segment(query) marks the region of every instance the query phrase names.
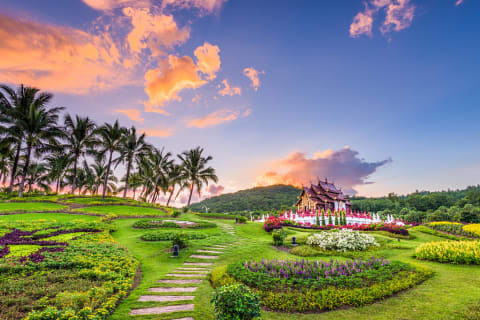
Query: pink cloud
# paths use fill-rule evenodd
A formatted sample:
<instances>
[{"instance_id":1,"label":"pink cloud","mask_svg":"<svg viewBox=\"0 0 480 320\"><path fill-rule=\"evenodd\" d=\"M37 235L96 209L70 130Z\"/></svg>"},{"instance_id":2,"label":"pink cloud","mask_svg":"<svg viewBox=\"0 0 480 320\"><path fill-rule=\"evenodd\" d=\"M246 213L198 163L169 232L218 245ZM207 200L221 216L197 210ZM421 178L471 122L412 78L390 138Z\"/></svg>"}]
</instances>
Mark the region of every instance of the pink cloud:
<instances>
[{"instance_id":1,"label":"pink cloud","mask_svg":"<svg viewBox=\"0 0 480 320\"><path fill-rule=\"evenodd\" d=\"M139 110L135 109L115 109L114 111L118 113L121 113L125 115L130 119L134 121L136 121L140 123L143 123L144 119L142 118Z\"/></svg>"},{"instance_id":2,"label":"pink cloud","mask_svg":"<svg viewBox=\"0 0 480 320\"><path fill-rule=\"evenodd\" d=\"M308 185L318 179L322 179L327 178L331 181L340 186L349 194L355 194L354 186L372 183L367 180L377 169L391 162L391 159L374 162L368 162L358 157L358 152L351 149L348 146L338 151L328 150L318 152L310 159L305 153L297 152L293 152L285 158L273 162L270 169L257 178L257 185L288 184L299 186Z\"/></svg>"},{"instance_id":3,"label":"pink cloud","mask_svg":"<svg viewBox=\"0 0 480 320\"><path fill-rule=\"evenodd\" d=\"M240 95L241 93L241 88L239 87L230 87L230 86L227 79L225 79L221 82L224 86L224 88L218 91L219 94L223 96L227 95L231 96L236 95ZM220 85L219 86L220 88Z\"/></svg>"},{"instance_id":4,"label":"pink cloud","mask_svg":"<svg viewBox=\"0 0 480 320\"><path fill-rule=\"evenodd\" d=\"M373 12L373 10L370 10L366 9L365 12L361 12L357 13L351 25L350 26L350 36L354 38L358 37L363 34L367 35L372 36L373 16L372 18Z\"/></svg>"},{"instance_id":5,"label":"pink cloud","mask_svg":"<svg viewBox=\"0 0 480 320\"><path fill-rule=\"evenodd\" d=\"M212 196L216 196L221 194L225 189L225 187L221 185L210 185L207 189L207 191L210 197Z\"/></svg>"},{"instance_id":6,"label":"pink cloud","mask_svg":"<svg viewBox=\"0 0 480 320\"><path fill-rule=\"evenodd\" d=\"M221 62L219 54L220 50L218 46L206 42L201 46L197 47L194 52L195 57L198 59L197 64L199 71L207 75L207 79L211 80L215 79L217 71L220 69Z\"/></svg>"},{"instance_id":7,"label":"pink cloud","mask_svg":"<svg viewBox=\"0 0 480 320\"><path fill-rule=\"evenodd\" d=\"M227 0L163 0L162 4L162 8L169 7L180 9L188 9L195 8L199 10L201 15L210 14L219 12L222 6Z\"/></svg>"},{"instance_id":8,"label":"pink cloud","mask_svg":"<svg viewBox=\"0 0 480 320\"><path fill-rule=\"evenodd\" d=\"M209 114L203 117L198 118L190 120L187 125L189 127L203 128L212 127L223 123L227 123L237 119L239 116L239 112L226 109L222 109Z\"/></svg>"},{"instance_id":9,"label":"pink cloud","mask_svg":"<svg viewBox=\"0 0 480 320\"><path fill-rule=\"evenodd\" d=\"M139 131L145 133L146 136L153 137L168 137L172 135L173 134L173 130L169 129L165 129L151 128L147 129L143 128L145 129L139 129Z\"/></svg>"},{"instance_id":10,"label":"pink cloud","mask_svg":"<svg viewBox=\"0 0 480 320\"><path fill-rule=\"evenodd\" d=\"M465 0L457 0L455 4L457 6L461 5L464 1Z\"/></svg>"},{"instance_id":11,"label":"pink cloud","mask_svg":"<svg viewBox=\"0 0 480 320\"><path fill-rule=\"evenodd\" d=\"M264 71L259 71L253 68L254 67L244 68L244 75L248 77L251 81L252 83L252 87L253 87L255 91L257 91L260 85L260 81L259 76L260 74L264 74Z\"/></svg>"},{"instance_id":12,"label":"pink cloud","mask_svg":"<svg viewBox=\"0 0 480 320\"><path fill-rule=\"evenodd\" d=\"M392 28L395 31L400 31L410 26L413 20L415 11L415 5L410 4L410 0L396 0L389 4L386 8L386 17L384 22L381 28L381 32L384 34L391 32Z\"/></svg>"}]
</instances>

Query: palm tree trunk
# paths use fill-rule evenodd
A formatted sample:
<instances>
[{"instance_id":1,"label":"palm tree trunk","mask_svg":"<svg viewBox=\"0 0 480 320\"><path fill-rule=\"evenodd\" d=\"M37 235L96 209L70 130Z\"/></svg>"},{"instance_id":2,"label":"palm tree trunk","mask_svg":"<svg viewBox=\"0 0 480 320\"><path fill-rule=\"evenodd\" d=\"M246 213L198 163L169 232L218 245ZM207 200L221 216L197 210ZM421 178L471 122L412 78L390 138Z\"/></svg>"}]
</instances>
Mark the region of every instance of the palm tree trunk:
<instances>
[{"instance_id":1,"label":"palm tree trunk","mask_svg":"<svg viewBox=\"0 0 480 320\"><path fill-rule=\"evenodd\" d=\"M22 177L18 196L21 197L23 192L25 181L30 160L32 146L28 145L27 146L27 153L25 163L25 165L23 169Z\"/></svg>"},{"instance_id":2,"label":"palm tree trunk","mask_svg":"<svg viewBox=\"0 0 480 320\"><path fill-rule=\"evenodd\" d=\"M76 155L74 161L73 174L72 191L72 195L74 195L75 194L76 184L77 166L77 157Z\"/></svg>"},{"instance_id":3,"label":"palm tree trunk","mask_svg":"<svg viewBox=\"0 0 480 320\"><path fill-rule=\"evenodd\" d=\"M56 194L58 194L59 190L60 180L60 176L57 180L56 187Z\"/></svg>"},{"instance_id":4,"label":"palm tree trunk","mask_svg":"<svg viewBox=\"0 0 480 320\"><path fill-rule=\"evenodd\" d=\"M18 165L21 148L21 139L18 143L18 144L14 161L11 174L11 179L9 188L8 193L10 193L13 191L13 187L16 173Z\"/></svg>"},{"instance_id":5,"label":"palm tree trunk","mask_svg":"<svg viewBox=\"0 0 480 320\"><path fill-rule=\"evenodd\" d=\"M187 208L188 207L189 207L191 202L192 194L193 194L194 186L193 181L190 188L189 200L188 198Z\"/></svg>"},{"instance_id":6,"label":"palm tree trunk","mask_svg":"<svg viewBox=\"0 0 480 320\"><path fill-rule=\"evenodd\" d=\"M138 188L134 187L133 190L133 198L135 201L136 197L136 189Z\"/></svg>"},{"instance_id":7,"label":"palm tree trunk","mask_svg":"<svg viewBox=\"0 0 480 320\"><path fill-rule=\"evenodd\" d=\"M131 164L131 159L129 159L127 163L127 169L125 185L124 190L123 198L127 198L126 197L128 186L129 179Z\"/></svg>"},{"instance_id":8,"label":"palm tree trunk","mask_svg":"<svg viewBox=\"0 0 480 320\"><path fill-rule=\"evenodd\" d=\"M166 206L168 207L174 192L175 188L175 187L174 185L172 189L171 189L169 197L167 201Z\"/></svg>"},{"instance_id":9,"label":"palm tree trunk","mask_svg":"<svg viewBox=\"0 0 480 320\"><path fill-rule=\"evenodd\" d=\"M109 176L111 163L113 152L114 151L110 150L110 154L107 166L107 170L106 173L104 180L104 184L102 192L102 199L106 198L105 197L106 191L107 190L108 178Z\"/></svg>"}]
</instances>

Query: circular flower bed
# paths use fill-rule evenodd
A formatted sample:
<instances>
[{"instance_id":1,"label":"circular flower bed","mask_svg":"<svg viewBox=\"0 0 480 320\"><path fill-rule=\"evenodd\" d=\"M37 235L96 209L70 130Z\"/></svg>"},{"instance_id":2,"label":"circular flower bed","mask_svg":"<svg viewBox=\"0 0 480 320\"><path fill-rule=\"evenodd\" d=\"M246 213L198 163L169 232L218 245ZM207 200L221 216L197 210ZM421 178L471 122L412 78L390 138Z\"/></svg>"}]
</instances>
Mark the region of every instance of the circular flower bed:
<instances>
[{"instance_id":1,"label":"circular flower bed","mask_svg":"<svg viewBox=\"0 0 480 320\"><path fill-rule=\"evenodd\" d=\"M265 308L278 311L295 312L308 312L335 309L342 306L360 306L372 303L376 300L384 298L402 290L409 288L421 282L429 277L431 273L424 270L417 270L409 265L378 258L372 257L366 260L326 261L292 260L263 260L259 262L253 261L241 261L228 266L225 274L220 278L217 274L212 280L214 285L219 284L239 282L251 287L259 296Z\"/></svg>"},{"instance_id":2,"label":"circular flower bed","mask_svg":"<svg viewBox=\"0 0 480 320\"><path fill-rule=\"evenodd\" d=\"M417 248L415 254L418 259L457 264L480 264L480 241L444 241L438 242L424 243Z\"/></svg>"},{"instance_id":3,"label":"circular flower bed","mask_svg":"<svg viewBox=\"0 0 480 320\"><path fill-rule=\"evenodd\" d=\"M336 231L324 232L317 233L307 238L306 244L313 246L317 246L324 250L333 250L345 252L348 251L361 251L366 250L370 247L379 245L373 236L372 236L348 229L344 229Z\"/></svg>"}]
</instances>

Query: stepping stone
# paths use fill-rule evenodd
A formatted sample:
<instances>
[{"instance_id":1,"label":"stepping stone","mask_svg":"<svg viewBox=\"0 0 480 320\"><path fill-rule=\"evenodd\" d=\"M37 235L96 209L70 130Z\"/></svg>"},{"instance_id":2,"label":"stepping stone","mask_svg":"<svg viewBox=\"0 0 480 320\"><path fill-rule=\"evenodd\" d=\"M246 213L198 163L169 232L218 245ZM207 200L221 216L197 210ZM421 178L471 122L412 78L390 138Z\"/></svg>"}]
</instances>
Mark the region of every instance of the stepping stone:
<instances>
[{"instance_id":1,"label":"stepping stone","mask_svg":"<svg viewBox=\"0 0 480 320\"><path fill-rule=\"evenodd\" d=\"M187 292L194 292L199 288L197 287L156 287L152 288L149 288L148 290L149 292L162 293L168 293Z\"/></svg>"},{"instance_id":2,"label":"stepping stone","mask_svg":"<svg viewBox=\"0 0 480 320\"><path fill-rule=\"evenodd\" d=\"M196 262L186 262L182 265L191 266L211 266L214 264L212 263Z\"/></svg>"},{"instance_id":3,"label":"stepping stone","mask_svg":"<svg viewBox=\"0 0 480 320\"><path fill-rule=\"evenodd\" d=\"M208 271L209 269L204 268L190 267L179 267L178 270L189 271Z\"/></svg>"},{"instance_id":4,"label":"stepping stone","mask_svg":"<svg viewBox=\"0 0 480 320\"><path fill-rule=\"evenodd\" d=\"M198 255L191 255L190 258L205 259L217 259L219 258L218 256L214 256Z\"/></svg>"},{"instance_id":5,"label":"stepping stone","mask_svg":"<svg viewBox=\"0 0 480 320\"><path fill-rule=\"evenodd\" d=\"M209 272L209 270L183 270L179 269L174 272L179 273L190 273L194 274L192 273L204 274L208 274Z\"/></svg>"},{"instance_id":6,"label":"stepping stone","mask_svg":"<svg viewBox=\"0 0 480 320\"><path fill-rule=\"evenodd\" d=\"M209 250L204 250L201 249L197 250L197 252L204 253L209 253L220 254L224 252Z\"/></svg>"},{"instance_id":7,"label":"stepping stone","mask_svg":"<svg viewBox=\"0 0 480 320\"><path fill-rule=\"evenodd\" d=\"M159 307L155 307L138 309L134 309L130 311L130 315L141 315L160 314L169 313L183 311L193 311L194 309L194 304L185 304L183 305L167 306Z\"/></svg>"},{"instance_id":8,"label":"stepping stone","mask_svg":"<svg viewBox=\"0 0 480 320\"><path fill-rule=\"evenodd\" d=\"M139 297L138 301L143 302L169 302L176 301L189 300L193 300L195 296L177 296L157 295L145 295Z\"/></svg>"},{"instance_id":9,"label":"stepping stone","mask_svg":"<svg viewBox=\"0 0 480 320\"><path fill-rule=\"evenodd\" d=\"M205 274L180 274L170 273L172 274L167 274L167 276L178 277L205 277Z\"/></svg>"},{"instance_id":10,"label":"stepping stone","mask_svg":"<svg viewBox=\"0 0 480 320\"><path fill-rule=\"evenodd\" d=\"M197 284L202 282L204 280L198 279L163 279L156 282L160 283L179 284Z\"/></svg>"},{"instance_id":11,"label":"stepping stone","mask_svg":"<svg viewBox=\"0 0 480 320\"><path fill-rule=\"evenodd\" d=\"M194 318L192 317L183 317L185 318L173 319L174 320L194 320Z\"/></svg>"}]
</instances>

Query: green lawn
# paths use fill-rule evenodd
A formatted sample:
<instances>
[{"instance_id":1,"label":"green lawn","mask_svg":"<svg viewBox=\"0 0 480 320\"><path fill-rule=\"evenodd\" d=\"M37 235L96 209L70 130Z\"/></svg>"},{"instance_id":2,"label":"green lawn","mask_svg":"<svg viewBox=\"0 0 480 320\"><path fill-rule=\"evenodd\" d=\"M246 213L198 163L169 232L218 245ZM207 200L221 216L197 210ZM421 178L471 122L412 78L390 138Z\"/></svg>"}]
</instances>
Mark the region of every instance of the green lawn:
<instances>
[{"instance_id":1,"label":"green lawn","mask_svg":"<svg viewBox=\"0 0 480 320\"><path fill-rule=\"evenodd\" d=\"M8 222L21 220L26 221L43 219L48 220L59 222L65 222L74 220L93 221L101 219L96 216L82 215L78 214L58 213L26 213L24 214L0 215L0 221Z\"/></svg>"},{"instance_id":2,"label":"green lawn","mask_svg":"<svg viewBox=\"0 0 480 320\"><path fill-rule=\"evenodd\" d=\"M58 204L54 203L30 202L12 202L10 203L6 202L2 202L0 205L0 213L21 212L30 212L49 211L53 211L64 210L68 209L68 206Z\"/></svg>"},{"instance_id":3,"label":"green lawn","mask_svg":"<svg viewBox=\"0 0 480 320\"><path fill-rule=\"evenodd\" d=\"M104 215L110 214L114 214L120 217L131 217L154 216L167 216L170 211L162 208L153 208L132 206L122 205L106 205L104 206L93 206L75 209L73 211L79 212L92 213Z\"/></svg>"}]
</instances>

